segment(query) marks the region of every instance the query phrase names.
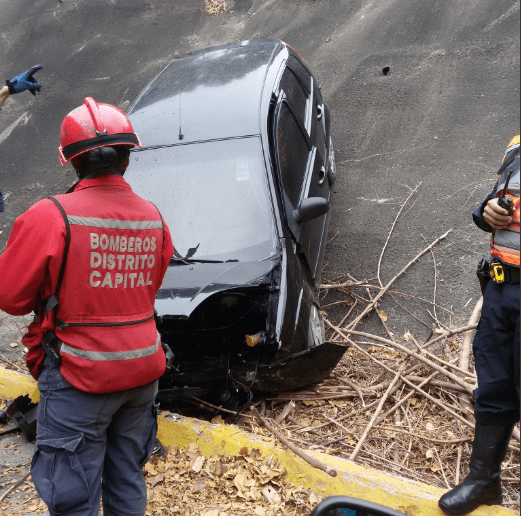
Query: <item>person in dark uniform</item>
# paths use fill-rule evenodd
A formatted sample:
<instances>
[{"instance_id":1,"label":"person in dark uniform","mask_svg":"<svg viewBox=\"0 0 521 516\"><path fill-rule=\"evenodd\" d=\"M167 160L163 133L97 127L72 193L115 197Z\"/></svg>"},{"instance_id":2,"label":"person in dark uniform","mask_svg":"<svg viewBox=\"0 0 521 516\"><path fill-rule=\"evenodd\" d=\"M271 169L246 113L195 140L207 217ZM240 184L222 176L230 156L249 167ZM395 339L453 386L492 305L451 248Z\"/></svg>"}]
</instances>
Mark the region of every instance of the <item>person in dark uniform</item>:
<instances>
[{"instance_id":1,"label":"person in dark uniform","mask_svg":"<svg viewBox=\"0 0 521 516\"><path fill-rule=\"evenodd\" d=\"M489 261L482 260L478 269L484 297L481 317L474 337L473 348L478 385L474 392L475 400L474 412L476 423L472 453L469 466L470 472L464 481L440 498L439 506L445 513L453 515L467 514L480 505L496 505L502 503L501 468L515 424L520 420L520 287L519 283L520 249L520 189L519 134L508 145L499 173L499 178L492 192L473 214L474 221L479 228L492 234L491 243L492 250Z\"/></svg>"},{"instance_id":2,"label":"person in dark uniform","mask_svg":"<svg viewBox=\"0 0 521 516\"><path fill-rule=\"evenodd\" d=\"M36 65L28 71L19 75L12 79L6 81L7 85L0 89L0 110L10 95L22 92L28 90L34 95L36 95L36 91L40 92L42 87L35 79L33 75L39 70L42 69L42 65ZM4 203L2 194L0 189L0 212L4 212Z\"/></svg>"}]
</instances>

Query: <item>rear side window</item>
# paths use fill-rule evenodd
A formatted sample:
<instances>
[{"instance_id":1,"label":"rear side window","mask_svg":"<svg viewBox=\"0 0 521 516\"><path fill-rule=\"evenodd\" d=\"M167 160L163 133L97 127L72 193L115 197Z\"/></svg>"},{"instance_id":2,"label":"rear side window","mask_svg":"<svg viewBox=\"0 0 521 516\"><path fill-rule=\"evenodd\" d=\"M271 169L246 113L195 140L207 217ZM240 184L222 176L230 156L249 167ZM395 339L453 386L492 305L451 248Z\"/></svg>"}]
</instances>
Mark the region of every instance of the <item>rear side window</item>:
<instances>
[{"instance_id":1,"label":"rear side window","mask_svg":"<svg viewBox=\"0 0 521 516\"><path fill-rule=\"evenodd\" d=\"M294 56L290 56L287 62L287 66L292 69L302 82L305 86L307 95L310 91L311 79L311 75L301 63Z\"/></svg>"},{"instance_id":2,"label":"rear side window","mask_svg":"<svg viewBox=\"0 0 521 516\"><path fill-rule=\"evenodd\" d=\"M302 184L306 171L310 150L305 136L299 124L286 104L282 102L277 123L277 131L276 135L277 143L277 151L281 177L284 191L287 197L294 208L298 206Z\"/></svg>"},{"instance_id":3,"label":"rear side window","mask_svg":"<svg viewBox=\"0 0 521 516\"><path fill-rule=\"evenodd\" d=\"M306 111L308 92L304 90L301 84L291 69L287 68L286 69L280 84L280 88L286 93L286 99L291 105L296 115L302 124L305 125Z\"/></svg>"}]
</instances>

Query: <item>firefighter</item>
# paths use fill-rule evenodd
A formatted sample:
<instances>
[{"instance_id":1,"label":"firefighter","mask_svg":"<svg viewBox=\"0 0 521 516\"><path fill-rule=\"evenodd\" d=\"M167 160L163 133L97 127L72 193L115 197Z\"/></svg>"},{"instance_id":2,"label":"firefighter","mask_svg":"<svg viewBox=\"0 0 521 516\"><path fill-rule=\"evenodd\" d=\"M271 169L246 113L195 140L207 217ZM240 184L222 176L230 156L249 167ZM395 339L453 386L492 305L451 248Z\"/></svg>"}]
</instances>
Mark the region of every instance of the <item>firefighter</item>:
<instances>
[{"instance_id":1,"label":"firefighter","mask_svg":"<svg viewBox=\"0 0 521 516\"><path fill-rule=\"evenodd\" d=\"M493 191L473 214L474 221L479 228L487 232L492 232L491 245L492 249L489 261L482 260L477 274L488 281L481 281L484 297L481 317L473 342L473 349L478 386L474 392L475 400L474 414L476 422L472 453L469 466L470 472L463 482L441 497L438 505L445 513L458 515L470 512L480 505L494 505L502 503L501 475L501 464L505 456L514 427L520 416L520 329L519 325L520 305L519 267L520 263L520 189L519 134L508 145L499 173L499 178Z\"/></svg>"},{"instance_id":2,"label":"firefighter","mask_svg":"<svg viewBox=\"0 0 521 516\"><path fill-rule=\"evenodd\" d=\"M42 69L42 65L36 65L28 71L19 75L12 79L6 81L7 85L0 89L0 110L10 94L11 95L28 90L34 95L36 95L36 91L40 92L42 87L34 78L33 74ZM4 206L2 194L0 190L0 212L4 212Z\"/></svg>"},{"instance_id":3,"label":"firefighter","mask_svg":"<svg viewBox=\"0 0 521 516\"><path fill-rule=\"evenodd\" d=\"M116 107L86 98L83 105L67 114L61 126L59 156L62 166L71 160L80 180L71 192L39 201L16 219L4 253L0 257L0 309L14 315L28 314L34 308L36 316L22 342L28 347L27 365L38 382L40 394L35 452L31 466L31 474L37 490L53 515L97 516L101 496L105 516L144 516L146 504L146 487L141 468L152 452L157 428L155 400L158 379L165 370L165 356L154 320L154 300L173 253L169 230L155 206L136 195L122 176L129 163L129 148L142 145L125 114Z\"/></svg>"}]
</instances>

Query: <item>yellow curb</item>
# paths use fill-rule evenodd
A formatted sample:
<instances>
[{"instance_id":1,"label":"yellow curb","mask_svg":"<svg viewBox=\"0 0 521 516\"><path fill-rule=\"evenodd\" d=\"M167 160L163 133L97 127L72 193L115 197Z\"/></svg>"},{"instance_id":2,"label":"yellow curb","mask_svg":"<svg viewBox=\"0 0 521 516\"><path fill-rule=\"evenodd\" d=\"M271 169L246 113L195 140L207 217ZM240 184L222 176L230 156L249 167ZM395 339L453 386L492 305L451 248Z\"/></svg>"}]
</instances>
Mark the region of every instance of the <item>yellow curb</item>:
<instances>
[{"instance_id":1,"label":"yellow curb","mask_svg":"<svg viewBox=\"0 0 521 516\"><path fill-rule=\"evenodd\" d=\"M310 489L324 496L344 495L367 500L398 510L409 516L445 516L437 505L437 500L446 491L418 482L409 480L361 466L347 460L321 453L306 450L307 453L335 468L338 472L337 477L330 477L324 472L314 469L304 461L288 450L284 449L273 439L263 435L248 433L233 425L220 425L181 416L178 422L170 412L163 412L159 419L158 437L164 445L186 449L190 443L197 443L202 454L207 457L223 455L234 456L250 452L254 449L260 450L263 456L273 456L286 468L289 480L302 489ZM19 395L28 393L35 403L39 398L36 382L32 378L0 368L0 397L11 399ZM475 516L514 516L516 512L500 506L480 507L471 514Z\"/></svg>"},{"instance_id":2,"label":"yellow curb","mask_svg":"<svg viewBox=\"0 0 521 516\"><path fill-rule=\"evenodd\" d=\"M0 367L0 397L7 399L13 399L21 395L28 394L32 401L36 403L39 399L39 393L36 381L32 377L23 375L7 369Z\"/></svg>"}]
</instances>

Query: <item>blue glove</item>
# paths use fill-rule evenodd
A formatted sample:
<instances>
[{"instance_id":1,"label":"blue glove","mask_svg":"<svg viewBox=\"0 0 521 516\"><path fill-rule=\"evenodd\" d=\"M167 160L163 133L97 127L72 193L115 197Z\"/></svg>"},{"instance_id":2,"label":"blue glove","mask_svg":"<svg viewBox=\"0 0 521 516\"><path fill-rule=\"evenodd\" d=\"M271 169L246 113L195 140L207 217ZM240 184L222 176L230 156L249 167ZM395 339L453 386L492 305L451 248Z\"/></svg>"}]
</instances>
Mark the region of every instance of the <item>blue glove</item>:
<instances>
[{"instance_id":1,"label":"blue glove","mask_svg":"<svg viewBox=\"0 0 521 516\"><path fill-rule=\"evenodd\" d=\"M36 65L28 71L17 76L9 81L8 79L6 82L9 89L9 93L12 94L20 93L28 89L35 97L36 91L40 92L42 87L35 79L32 75L42 68L42 65Z\"/></svg>"}]
</instances>

